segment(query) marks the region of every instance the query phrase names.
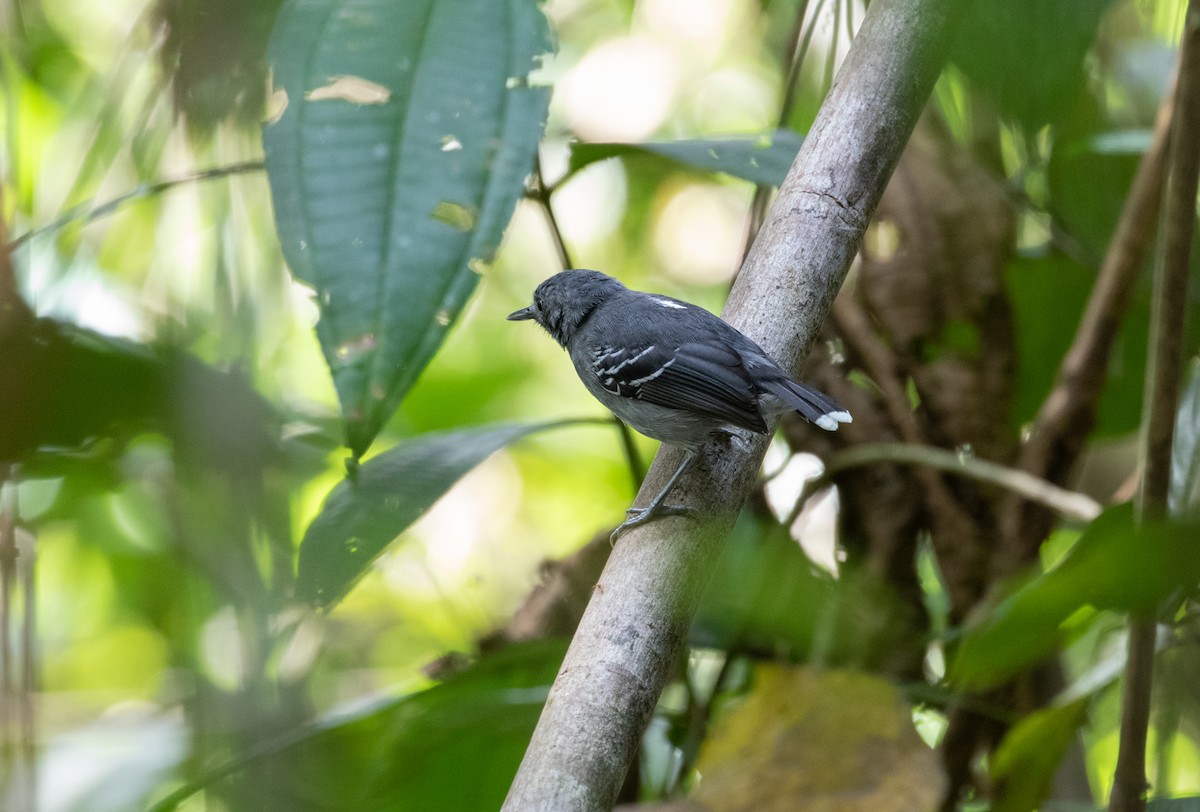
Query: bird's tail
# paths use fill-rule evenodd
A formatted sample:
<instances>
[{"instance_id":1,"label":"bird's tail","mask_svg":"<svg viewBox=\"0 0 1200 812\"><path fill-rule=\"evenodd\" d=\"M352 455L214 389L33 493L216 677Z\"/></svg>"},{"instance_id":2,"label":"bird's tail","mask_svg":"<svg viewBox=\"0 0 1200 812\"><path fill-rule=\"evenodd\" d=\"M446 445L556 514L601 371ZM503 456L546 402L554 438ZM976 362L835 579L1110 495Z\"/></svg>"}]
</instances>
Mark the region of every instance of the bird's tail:
<instances>
[{"instance_id":1,"label":"bird's tail","mask_svg":"<svg viewBox=\"0 0 1200 812\"><path fill-rule=\"evenodd\" d=\"M807 420L826 431L836 431L840 423L852 423L851 414L829 396L800 382L783 377L762 382L763 388L780 400L787 410L794 410Z\"/></svg>"}]
</instances>

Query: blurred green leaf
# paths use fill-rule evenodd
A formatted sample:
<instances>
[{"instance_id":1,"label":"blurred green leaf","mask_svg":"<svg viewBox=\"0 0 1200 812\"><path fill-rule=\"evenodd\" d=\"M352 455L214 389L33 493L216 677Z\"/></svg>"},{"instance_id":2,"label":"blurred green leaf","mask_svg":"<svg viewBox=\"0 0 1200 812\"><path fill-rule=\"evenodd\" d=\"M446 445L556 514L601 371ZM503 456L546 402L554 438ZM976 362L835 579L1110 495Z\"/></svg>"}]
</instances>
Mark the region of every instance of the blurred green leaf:
<instances>
[{"instance_id":1,"label":"blurred green leaf","mask_svg":"<svg viewBox=\"0 0 1200 812\"><path fill-rule=\"evenodd\" d=\"M1094 273L1063 255L1054 253L1038 257L1021 257L1012 262L1006 272L1006 281L1014 312L1017 353L1017 376L1013 408L1015 425L1019 426L1033 419L1054 383L1060 363L1071 344L1095 280ZM1100 437L1134 431L1139 425L1149 319L1148 302L1136 292L1110 357L1106 386L1100 400L1094 433Z\"/></svg>"},{"instance_id":2,"label":"blurred green leaf","mask_svg":"<svg viewBox=\"0 0 1200 812\"><path fill-rule=\"evenodd\" d=\"M787 652L800 659L810 650L822 615L821 607L830 606L836 586L830 576L819 574L801 549L779 525L759 522L743 511L699 606L690 634L691 644L704 647L772 652Z\"/></svg>"},{"instance_id":3,"label":"blurred green leaf","mask_svg":"<svg viewBox=\"0 0 1200 812\"><path fill-rule=\"evenodd\" d=\"M695 139L661 142L621 143L574 143L571 148L570 171L575 172L591 163L625 155L650 153L702 170L727 174L767 186L781 185L804 139L801 135L791 130L782 129L769 134L753 137Z\"/></svg>"},{"instance_id":4,"label":"blurred green leaf","mask_svg":"<svg viewBox=\"0 0 1200 812\"><path fill-rule=\"evenodd\" d=\"M748 512L742 512L701 601L688 638L693 645L803 660L816 658L825 663L864 665L876 664L879 653L893 651L904 638L918 646L918 618L912 617L896 598L891 587L861 570L845 567L836 580L817 567L780 524L757 520Z\"/></svg>"},{"instance_id":5,"label":"blurred green leaf","mask_svg":"<svg viewBox=\"0 0 1200 812\"><path fill-rule=\"evenodd\" d=\"M48 447L74 447L99 436L127 435L145 429L152 416L159 415L167 398L166 368L150 349L132 342L109 338L68 324L43 318L29 323L26 329L0 336L0 451L0 462L18 462L36 449Z\"/></svg>"},{"instance_id":6,"label":"blurred green leaf","mask_svg":"<svg viewBox=\"0 0 1200 812\"><path fill-rule=\"evenodd\" d=\"M443 433L435 433L409 439L361 464L353 478L346 478L334 487L317 517L309 525L300 546L297 593L300 598L325 607L341 599L387 545L438 500L455 482L494 452L530 434L573 421L560 421L530 424L500 424Z\"/></svg>"},{"instance_id":7,"label":"blurred green leaf","mask_svg":"<svg viewBox=\"0 0 1200 812\"><path fill-rule=\"evenodd\" d=\"M213 369L191 355L106 336L63 322L40 318L28 325L28 330L11 333L0 341L0 461L28 461L35 450L42 452L29 469L29 476L46 476L81 471L105 456L103 449L95 454L77 449L101 439L114 439L118 445L139 433L161 430L173 440L181 459L235 473L257 470L277 452L270 426L274 412L242 375Z\"/></svg>"},{"instance_id":8,"label":"blurred green leaf","mask_svg":"<svg viewBox=\"0 0 1200 812\"><path fill-rule=\"evenodd\" d=\"M1100 20L1113 0L1010 0L1000 3L989 0L975 0L964 15L951 56L952 61L980 88L990 96L1004 114L1014 118L1031 130L1071 112L1072 103L1085 86L1085 58L1095 39Z\"/></svg>"},{"instance_id":9,"label":"blurred green leaf","mask_svg":"<svg viewBox=\"0 0 1200 812\"><path fill-rule=\"evenodd\" d=\"M228 115L241 124L256 125L261 121L266 87L266 46L271 26L282 0L157 0L152 12L163 27L163 41L158 53L166 74L172 77L174 103L177 111L186 117L194 132L209 130Z\"/></svg>"},{"instance_id":10,"label":"blurred green leaf","mask_svg":"<svg viewBox=\"0 0 1200 812\"><path fill-rule=\"evenodd\" d=\"M365 808L420 811L438 809L498 809L503 803L566 651L566 641L548 640L513 645L485 658L469 670L384 712L388 736L382 749L363 749L369 771L365 788ZM313 773L322 768L320 758L312 761Z\"/></svg>"},{"instance_id":11,"label":"blurred green leaf","mask_svg":"<svg viewBox=\"0 0 1200 812\"><path fill-rule=\"evenodd\" d=\"M354 809L383 809L396 811L499 809L515 773L566 650L566 641L546 640L508 645L434 687L397 699L388 699L356 712L338 715L264 743L259 751L223 766L154 807L154 812L166 812L217 778L252 761L265 760L282 769L288 780L279 784L283 794L277 807L300 812Z\"/></svg>"},{"instance_id":12,"label":"blurred green leaf","mask_svg":"<svg viewBox=\"0 0 1200 812\"><path fill-rule=\"evenodd\" d=\"M548 89L529 87L528 75L551 48L546 20L534 0L421 0L399 3L370 0L290 0L279 13L269 50L278 100L286 106L278 120L264 128L264 147L281 243L292 273L315 289L321 318L316 329L342 405L350 449L361 456L429 360L475 286L478 273L494 256L532 166L548 103Z\"/></svg>"},{"instance_id":13,"label":"blurred green leaf","mask_svg":"<svg viewBox=\"0 0 1200 812\"><path fill-rule=\"evenodd\" d=\"M1058 565L1046 573L1034 577L967 627L949 673L954 684L967 689L984 689L1000 683L1050 652L1059 640L1061 626L1073 613L1086 608L1142 612L1153 612L1159 603L1183 588L1192 588L1200 579L1200 527L1180 522L1147 522L1135 527L1132 504L1121 504L1106 511L1092 523Z\"/></svg>"},{"instance_id":14,"label":"blurred green leaf","mask_svg":"<svg viewBox=\"0 0 1200 812\"><path fill-rule=\"evenodd\" d=\"M1080 699L1065 705L1043 708L1024 718L1006 734L993 754L990 762L991 774L998 788L997 796L991 808L993 812L1023 812L1037 808L1049 792L1052 780L1065 754L1075 738L1080 727L1086 720L1088 699Z\"/></svg>"},{"instance_id":15,"label":"blurred green leaf","mask_svg":"<svg viewBox=\"0 0 1200 812\"><path fill-rule=\"evenodd\" d=\"M1129 139L1118 140L1115 133L1102 132L1096 133L1087 128L1093 123L1086 120L1079 125L1085 130L1076 136L1056 138L1052 144L1046 178L1049 190L1049 208L1059 223L1095 257L1100 257L1107 249L1142 157L1142 152L1131 149L1137 145Z\"/></svg>"},{"instance_id":16,"label":"blurred green leaf","mask_svg":"<svg viewBox=\"0 0 1200 812\"><path fill-rule=\"evenodd\" d=\"M1200 513L1200 359L1192 359L1186 385L1181 397L1173 441L1171 477L1169 495L1169 509L1172 516L1182 519L1196 519Z\"/></svg>"}]
</instances>

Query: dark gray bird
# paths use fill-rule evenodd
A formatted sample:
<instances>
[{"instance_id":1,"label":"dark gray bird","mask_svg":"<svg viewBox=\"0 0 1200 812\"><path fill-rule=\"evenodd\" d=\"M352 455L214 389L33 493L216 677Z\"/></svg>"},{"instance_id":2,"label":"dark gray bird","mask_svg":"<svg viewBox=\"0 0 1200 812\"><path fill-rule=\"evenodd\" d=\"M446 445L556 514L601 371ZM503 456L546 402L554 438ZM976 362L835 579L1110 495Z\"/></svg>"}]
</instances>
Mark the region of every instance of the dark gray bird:
<instances>
[{"instance_id":1,"label":"dark gray bird","mask_svg":"<svg viewBox=\"0 0 1200 812\"><path fill-rule=\"evenodd\" d=\"M840 423L851 423L851 415L827 395L796 381L748 337L704 309L670 297L630 290L617 280L597 271L577 269L561 272L537 286L532 305L508 315L510 321L533 319L567 350L579 376L589 391L621 420L642 434L685 450L685 460L646 508L630 508L628 519L613 532L613 541L629 528L648 522L662 507L667 493L692 462L710 435L739 428L765 434L769 419L793 410L822 429L835 431Z\"/></svg>"}]
</instances>

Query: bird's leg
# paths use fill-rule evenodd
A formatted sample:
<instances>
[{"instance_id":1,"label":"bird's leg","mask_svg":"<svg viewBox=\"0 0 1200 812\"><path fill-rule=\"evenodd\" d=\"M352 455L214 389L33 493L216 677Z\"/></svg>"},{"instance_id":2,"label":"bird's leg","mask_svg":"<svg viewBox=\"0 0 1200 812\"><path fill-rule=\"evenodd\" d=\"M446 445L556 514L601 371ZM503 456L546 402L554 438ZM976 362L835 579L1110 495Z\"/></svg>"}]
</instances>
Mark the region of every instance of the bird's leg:
<instances>
[{"instance_id":1,"label":"bird's leg","mask_svg":"<svg viewBox=\"0 0 1200 812\"><path fill-rule=\"evenodd\" d=\"M689 450L685 452L685 458L666 484L645 508L630 508L627 512L629 516L623 523L616 528L610 536L610 544L615 544L616 540L625 532L630 529L648 522L657 515L692 515L696 512L694 508L679 506L663 506L662 503L668 493L682 475L694 462L697 457L697 452Z\"/></svg>"}]
</instances>

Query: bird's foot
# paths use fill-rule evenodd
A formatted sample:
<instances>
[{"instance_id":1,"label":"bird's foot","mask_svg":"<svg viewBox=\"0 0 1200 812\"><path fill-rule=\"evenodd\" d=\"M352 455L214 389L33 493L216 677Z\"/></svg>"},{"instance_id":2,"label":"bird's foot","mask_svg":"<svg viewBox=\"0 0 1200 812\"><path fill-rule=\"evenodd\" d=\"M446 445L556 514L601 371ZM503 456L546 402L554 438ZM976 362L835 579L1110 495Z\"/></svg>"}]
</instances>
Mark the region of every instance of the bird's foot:
<instances>
[{"instance_id":1,"label":"bird's foot","mask_svg":"<svg viewBox=\"0 0 1200 812\"><path fill-rule=\"evenodd\" d=\"M660 505L646 508L631 507L627 511L628 518L610 534L610 544L615 544L618 538L630 529L647 523L655 518L661 517L678 516L694 518L698 515L699 511L694 507L679 505Z\"/></svg>"},{"instance_id":2,"label":"bird's foot","mask_svg":"<svg viewBox=\"0 0 1200 812\"><path fill-rule=\"evenodd\" d=\"M722 428L713 432L712 436L720 443L727 448L732 449L738 447L743 450L748 449L752 444L752 438L741 431L732 429Z\"/></svg>"}]
</instances>

